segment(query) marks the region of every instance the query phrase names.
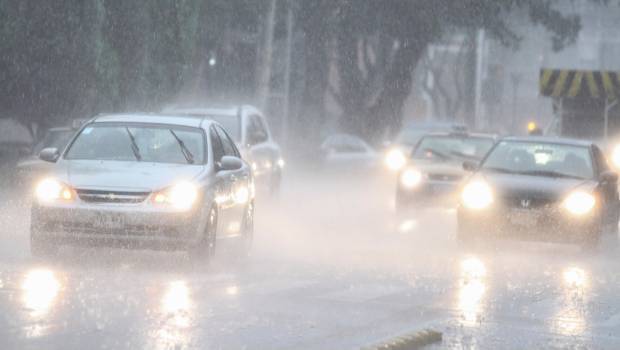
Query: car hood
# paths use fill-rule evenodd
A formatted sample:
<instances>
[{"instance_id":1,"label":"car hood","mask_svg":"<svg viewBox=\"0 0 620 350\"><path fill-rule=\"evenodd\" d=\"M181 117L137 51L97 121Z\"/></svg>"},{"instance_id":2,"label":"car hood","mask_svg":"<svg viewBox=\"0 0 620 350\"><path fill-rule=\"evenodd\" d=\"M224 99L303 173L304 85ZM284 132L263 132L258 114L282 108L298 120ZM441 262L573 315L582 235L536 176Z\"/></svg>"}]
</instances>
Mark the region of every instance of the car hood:
<instances>
[{"instance_id":1,"label":"car hood","mask_svg":"<svg viewBox=\"0 0 620 350\"><path fill-rule=\"evenodd\" d=\"M509 198L521 197L534 198L542 198L554 200L560 199L566 195L571 191L578 188L587 191L592 191L596 185L596 181L578 179L545 177L514 174L477 174L476 177L484 178L498 196Z\"/></svg>"},{"instance_id":2,"label":"car hood","mask_svg":"<svg viewBox=\"0 0 620 350\"><path fill-rule=\"evenodd\" d=\"M451 175L453 176L464 177L467 173L463 170L462 163L456 162L442 162L422 160L415 160L415 158L412 162L412 166L417 169L425 173L432 174Z\"/></svg>"},{"instance_id":3,"label":"car hood","mask_svg":"<svg viewBox=\"0 0 620 350\"><path fill-rule=\"evenodd\" d=\"M141 190L148 191L158 190L171 185L181 180L192 180L199 176L204 170L204 165L167 164L144 162L106 161L78 160L64 161L60 166L60 175L72 186L77 188Z\"/></svg>"}]
</instances>

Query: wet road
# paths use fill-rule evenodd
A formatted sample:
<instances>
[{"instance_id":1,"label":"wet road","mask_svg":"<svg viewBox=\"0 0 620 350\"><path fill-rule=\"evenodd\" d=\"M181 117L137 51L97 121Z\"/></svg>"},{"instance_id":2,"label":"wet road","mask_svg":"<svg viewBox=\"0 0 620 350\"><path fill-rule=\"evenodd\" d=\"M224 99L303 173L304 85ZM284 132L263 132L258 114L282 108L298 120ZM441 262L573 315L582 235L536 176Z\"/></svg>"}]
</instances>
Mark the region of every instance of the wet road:
<instances>
[{"instance_id":1,"label":"wet road","mask_svg":"<svg viewBox=\"0 0 620 350\"><path fill-rule=\"evenodd\" d=\"M458 248L454 239L455 213L442 210L429 211L416 220L396 221L391 207L392 187L384 178L355 179L314 175L289 177L279 202L257 203L257 226L253 256L243 265L222 250L214 263L206 269L193 269L182 254L104 250L63 249L63 258L53 264L37 262L30 257L28 243L28 207L5 189L0 211L0 349L106 349L355 349L422 328L433 328L444 333L444 341L433 348L583 348L612 349L620 347L620 253L585 254L571 246L530 243L501 242L473 253Z\"/></svg>"}]
</instances>

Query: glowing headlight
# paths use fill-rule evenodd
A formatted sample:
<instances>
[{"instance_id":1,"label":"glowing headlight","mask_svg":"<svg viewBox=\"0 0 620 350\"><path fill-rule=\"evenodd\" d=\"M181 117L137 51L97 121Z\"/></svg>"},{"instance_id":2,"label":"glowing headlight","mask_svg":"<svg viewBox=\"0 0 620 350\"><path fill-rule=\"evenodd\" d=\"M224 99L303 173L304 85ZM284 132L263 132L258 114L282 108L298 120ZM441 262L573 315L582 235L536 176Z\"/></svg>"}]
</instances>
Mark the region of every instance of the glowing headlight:
<instances>
[{"instance_id":1,"label":"glowing headlight","mask_svg":"<svg viewBox=\"0 0 620 350\"><path fill-rule=\"evenodd\" d=\"M474 181L467 184L464 188L461 194L461 198L462 204L466 207L470 209L483 209L487 207L492 204L493 200L493 194L492 190L489 185L485 182L481 181Z\"/></svg>"},{"instance_id":2,"label":"glowing headlight","mask_svg":"<svg viewBox=\"0 0 620 350\"><path fill-rule=\"evenodd\" d=\"M283 168L284 168L285 164L285 163L284 159L280 158L279 158L277 162L278 167Z\"/></svg>"},{"instance_id":3,"label":"glowing headlight","mask_svg":"<svg viewBox=\"0 0 620 350\"><path fill-rule=\"evenodd\" d=\"M563 207L572 214L577 215L583 215L589 213L594 207L596 203L596 200L594 196L588 193L581 191L574 191L567 196L563 203Z\"/></svg>"},{"instance_id":4,"label":"glowing headlight","mask_svg":"<svg viewBox=\"0 0 620 350\"><path fill-rule=\"evenodd\" d=\"M385 161L386 166L391 170L396 171L400 170L406 163L406 158L403 152L399 149L392 149L386 154Z\"/></svg>"},{"instance_id":5,"label":"glowing headlight","mask_svg":"<svg viewBox=\"0 0 620 350\"><path fill-rule=\"evenodd\" d=\"M169 204L178 209L188 209L192 207L198 196L198 190L193 184L186 182L177 184L166 190L155 194L153 198L153 201L158 204Z\"/></svg>"},{"instance_id":6,"label":"glowing headlight","mask_svg":"<svg viewBox=\"0 0 620 350\"><path fill-rule=\"evenodd\" d=\"M37 184L35 191L36 196L39 201L44 202L49 202L57 200L71 200L74 198L72 189L67 186L53 179L48 179L43 180Z\"/></svg>"},{"instance_id":7,"label":"glowing headlight","mask_svg":"<svg viewBox=\"0 0 620 350\"><path fill-rule=\"evenodd\" d=\"M403 186L407 188L412 188L418 186L422 179L422 173L416 169L410 168L403 171L400 177L400 181Z\"/></svg>"},{"instance_id":8,"label":"glowing headlight","mask_svg":"<svg viewBox=\"0 0 620 350\"><path fill-rule=\"evenodd\" d=\"M616 145L613 150L612 152L611 159L614 166L615 167L619 169L620 169L620 145Z\"/></svg>"}]
</instances>

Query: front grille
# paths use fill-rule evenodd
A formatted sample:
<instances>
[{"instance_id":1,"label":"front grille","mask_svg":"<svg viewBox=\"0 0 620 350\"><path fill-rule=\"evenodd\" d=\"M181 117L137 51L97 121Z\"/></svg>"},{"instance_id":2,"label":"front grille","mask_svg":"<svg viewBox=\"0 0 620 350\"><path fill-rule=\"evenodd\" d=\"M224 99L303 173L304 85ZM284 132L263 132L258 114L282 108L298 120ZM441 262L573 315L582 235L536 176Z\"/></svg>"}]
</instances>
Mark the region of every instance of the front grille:
<instances>
[{"instance_id":1,"label":"front grille","mask_svg":"<svg viewBox=\"0 0 620 350\"><path fill-rule=\"evenodd\" d=\"M94 203L140 203L144 201L148 196L151 192L139 192L117 191L95 190L77 189L76 191L79 197L82 201Z\"/></svg>"},{"instance_id":2,"label":"front grille","mask_svg":"<svg viewBox=\"0 0 620 350\"><path fill-rule=\"evenodd\" d=\"M58 231L76 234L92 234L103 235L138 236L174 236L178 234L177 228L158 225L125 225L121 228L104 228L95 226L93 223L87 222L58 222L56 223L51 223L47 229L54 231Z\"/></svg>"},{"instance_id":3,"label":"front grille","mask_svg":"<svg viewBox=\"0 0 620 350\"><path fill-rule=\"evenodd\" d=\"M461 175L449 174L428 174L428 178L429 180L442 181L456 182L461 180L462 176Z\"/></svg>"},{"instance_id":4,"label":"front grille","mask_svg":"<svg viewBox=\"0 0 620 350\"><path fill-rule=\"evenodd\" d=\"M504 198L503 202L506 206L511 208L530 209L534 209L543 208L551 206L555 201L549 198L524 197L510 197Z\"/></svg>"}]
</instances>

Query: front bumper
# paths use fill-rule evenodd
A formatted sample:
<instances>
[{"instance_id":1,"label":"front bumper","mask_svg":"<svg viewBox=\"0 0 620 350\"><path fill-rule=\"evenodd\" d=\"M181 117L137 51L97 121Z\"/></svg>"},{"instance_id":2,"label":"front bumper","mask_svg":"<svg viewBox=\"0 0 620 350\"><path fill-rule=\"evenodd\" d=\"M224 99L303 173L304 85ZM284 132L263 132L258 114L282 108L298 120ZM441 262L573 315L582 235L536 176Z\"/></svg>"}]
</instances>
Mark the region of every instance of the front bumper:
<instances>
[{"instance_id":1,"label":"front bumper","mask_svg":"<svg viewBox=\"0 0 620 350\"><path fill-rule=\"evenodd\" d=\"M144 205L42 205L34 203L31 210L31 234L37 238L57 244L95 246L108 246L132 248L143 248L169 250L184 249L193 245L200 239L206 223L203 210L199 209L183 212L148 207Z\"/></svg>"},{"instance_id":2,"label":"front bumper","mask_svg":"<svg viewBox=\"0 0 620 350\"><path fill-rule=\"evenodd\" d=\"M553 207L526 209L516 208L496 208L484 210L471 210L459 205L457 212L459 231L480 237L516 238L537 241L579 243L593 238L601 231L601 218L598 210L583 216L575 216L558 207Z\"/></svg>"},{"instance_id":3,"label":"front bumper","mask_svg":"<svg viewBox=\"0 0 620 350\"><path fill-rule=\"evenodd\" d=\"M445 181L424 181L416 187L412 188L405 188L399 182L396 195L397 201L397 205L402 208L429 207L438 207L455 208L458 202L458 183Z\"/></svg>"}]
</instances>

